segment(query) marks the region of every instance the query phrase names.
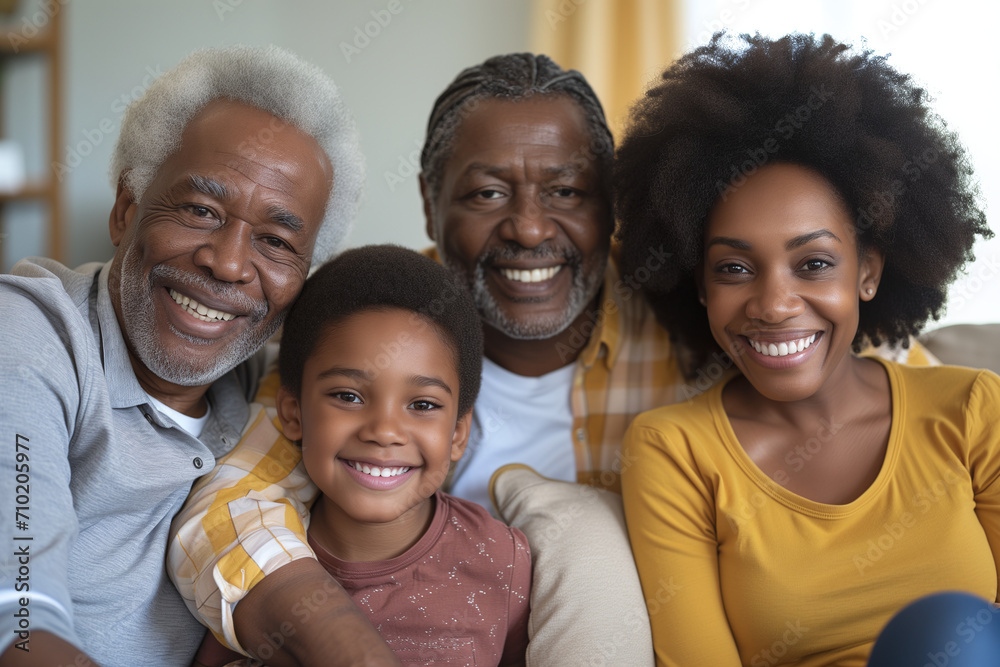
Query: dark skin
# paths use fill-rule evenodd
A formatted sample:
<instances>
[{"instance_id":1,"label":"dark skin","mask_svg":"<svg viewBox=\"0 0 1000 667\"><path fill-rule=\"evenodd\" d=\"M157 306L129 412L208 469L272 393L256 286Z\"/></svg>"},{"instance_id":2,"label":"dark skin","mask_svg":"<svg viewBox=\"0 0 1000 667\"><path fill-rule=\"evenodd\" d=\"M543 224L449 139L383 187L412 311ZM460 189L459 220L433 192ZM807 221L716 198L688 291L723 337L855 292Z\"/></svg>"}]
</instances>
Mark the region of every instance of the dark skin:
<instances>
[{"instance_id":1,"label":"dark skin","mask_svg":"<svg viewBox=\"0 0 1000 667\"><path fill-rule=\"evenodd\" d=\"M579 158L589 155L590 135L582 111L568 98L555 97L515 103L496 100L485 101L462 121L453 152L445 166L440 193L432 202L428 185L421 179L428 235L437 242L440 249L466 272L473 271L477 258L490 249L506 246L529 250L548 245L573 248L581 257L581 271L602 279L613 226L610 204L602 183L598 160ZM533 286L506 279L498 269L520 270L551 269L560 261L532 259L487 267L486 287L497 303L513 319L526 322L555 317L565 310L571 289L567 267L560 268L554 278ZM586 313L597 306L595 297L562 333L537 340L516 339L492 326L484 325L485 356L510 371L525 376L540 376L573 362L583 348L571 345L575 331L590 320ZM291 580L303 596L333 580L319 565L310 572L303 571L301 579ZM239 633L241 609L256 595L264 583L273 584L291 565L267 576L237 607L235 616ZM558 343L571 352L562 356L556 352ZM328 630L319 629L323 640Z\"/></svg>"},{"instance_id":2,"label":"dark skin","mask_svg":"<svg viewBox=\"0 0 1000 667\"><path fill-rule=\"evenodd\" d=\"M214 363L230 352L233 342L283 315L303 286L333 178L329 161L315 140L260 110L222 99L211 103L191 120L182 135L182 147L164 162L138 204L121 184L109 219L112 240L117 247L109 279L109 291L123 333L126 314L122 302L122 270L126 270L126 284L142 286L150 296L142 316L148 316L153 345L197 366ZM236 637L252 653L267 645L272 652L267 663L278 667L299 665L388 666L400 664L362 612L316 561L295 561L267 577L242 600L234 612ZM145 366L136 353L137 343L126 334L132 365L141 387L167 405L196 418L206 413L205 395L211 383L188 386L165 380ZM0 658L0 666L96 664L77 648L49 633L32 632L30 654L11 647ZM230 288L223 297L190 282L159 278L147 289L149 272L156 266L166 266ZM170 288L231 317L205 322L186 313L169 294ZM315 606L305 618L294 613L320 589L327 591L325 604ZM247 303L266 304L263 320L254 322ZM137 259L138 275L129 274L125 257L130 253ZM266 142L256 141L266 127L278 140ZM279 648L265 638L284 636ZM290 619L297 621L292 634L287 632ZM200 345L189 342L183 335L201 340Z\"/></svg>"},{"instance_id":3,"label":"dark skin","mask_svg":"<svg viewBox=\"0 0 1000 667\"><path fill-rule=\"evenodd\" d=\"M807 413L804 409L793 416L765 409L754 401L750 390L745 389L745 379L741 378L728 385L724 394L724 405L734 432L753 462L771 478L795 494L817 502L834 505L846 504L858 498L875 481L884 460L891 424L891 403L888 384L884 371L876 362L866 360L858 378L863 388L856 399L833 405L817 404ZM821 448L815 453L803 444L820 438ZM866 404L859 396L870 397L874 401Z\"/></svg>"},{"instance_id":4,"label":"dark skin","mask_svg":"<svg viewBox=\"0 0 1000 667\"><path fill-rule=\"evenodd\" d=\"M262 322L255 322L247 305L182 281L166 279L154 283L150 303L156 346L177 357L191 357L204 366L210 364L237 339L284 315L303 285L333 175L329 162L315 140L287 124L279 129L280 140L265 144L251 140L274 124L271 115L247 105L217 100L198 113L185 128L180 149L168 157L138 203L133 202L131 193L120 183L109 223L112 242L118 247L109 276L109 291L122 330L127 332L123 313L121 278L127 253L138 255L138 275L126 274L129 281L142 282L154 267L168 267L226 286L247 301L263 304L267 311ZM182 413L199 416L205 412L204 396L210 383L188 386L165 380L143 364L136 354L136 342L127 338L132 365L140 384L150 394ZM229 320L205 323L184 310L169 296L170 289L215 309L236 316ZM205 343L196 345L181 336L196 337Z\"/></svg>"},{"instance_id":5,"label":"dark skin","mask_svg":"<svg viewBox=\"0 0 1000 667\"><path fill-rule=\"evenodd\" d=\"M284 435L302 446L304 469L322 493L311 509L310 535L336 557L353 562L387 561L404 553L425 534L434 515L433 495L447 476L450 465L461 458L468 441L470 417L458 414L459 382L455 355L450 346L432 331L407 342L406 351L375 375L363 371L363 360L375 358L386 346L413 329L412 312L398 309L357 313L328 328L306 363L298 397L286 387L279 389L276 404ZM373 466L409 468L399 485L370 487L346 462L357 462Z\"/></svg>"},{"instance_id":6,"label":"dark skin","mask_svg":"<svg viewBox=\"0 0 1000 667\"><path fill-rule=\"evenodd\" d=\"M591 139L583 113L570 98L554 96L515 102L497 99L486 100L464 119L456 134L455 146L444 167L439 194L434 198L423 178L421 184L428 235L435 241L442 256L468 276L473 273L480 255L505 246L520 251L548 248L572 248L581 256L580 270L589 276L603 276L613 223L597 160L588 158ZM484 285L500 310L513 320L526 323L561 317L570 297L572 268L561 259L524 258L486 263ZM507 370L523 376L540 376L573 362L583 348L570 344L599 301L595 297L561 333L534 340L518 339L489 324L484 314L485 356ZM559 271L550 279L529 283L508 278L502 270L555 270ZM573 352L556 353L556 348Z\"/></svg>"},{"instance_id":7,"label":"dark skin","mask_svg":"<svg viewBox=\"0 0 1000 667\"><path fill-rule=\"evenodd\" d=\"M743 374L726 385L722 401L736 436L752 461L775 481L801 497L828 504L849 504L871 486L881 469L891 428L891 396L887 374L878 362L853 356L849 351L857 329L859 302L875 297L883 260L876 252L858 253L851 215L829 183L817 173L795 165L779 164L762 168L714 208L706 224L702 290L713 335L722 347L735 350L734 360ZM757 347L769 347L765 355Z\"/></svg>"},{"instance_id":8,"label":"dark skin","mask_svg":"<svg viewBox=\"0 0 1000 667\"><path fill-rule=\"evenodd\" d=\"M602 186L597 160L578 160L589 153L590 137L583 114L573 102L564 98L515 103L492 100L484 102L464 120L445 171L440 195L432 202L427 184L421 179L428 234L466 271L485 250L505 245L526 250L545 245L571 246L582 256L582 271L603 278L613 224L609 200ZM538 340L517 340L488 325L484 327L486 356L503 367L522 376L539 376L573 362L582 349L569 345L574 329L588 320L586 311L597 306L594 298L563 333ZM515 320L529 320L556 315L565 308L570 290L565 268L539 288L518 284L497 275L496 267L489 267L488 290ZM256 603L268 599L259 589L284 590L287 585L296 587L287 600L299 599L334 580L315 561L294 562L265 577L236 608L237 633L243 643L242 627L253 627L247 636L257 636L278 626L258 623ZM552 261L512 262L502 268L525 270L551 268ZM329 640L329 626L316 625L315 638L296 633L296 641ZM379 655L355 664L392 664ZM554 350L561 341L573 352L561 358ZM300 569L286 584L279 581L293 565ZM346 606L330 612L332 617L358 610ZM357 650L363 642L352 642L351 649ZM241 617L252 604L255 611ZM529 301L524 296L540 297Z\"/></svg>"},{"instance_id":9,"label":"dark skin","mask_svg":"<svg viewBox=\"0 0 1000 667\"><path fill-rule=\"evenodd\" d=\"M266 638L278 633L286 637L286 641L267 661L273 667L314 667L339 666L394 667L401 663L384 643L365 615L318 562L311 559L296 560L263 578L236 607L234 620L237 636L243 646L253 653L253 647L263 646ZM327 591L326 603L312 605L307 616L300 612L305 601L312 601L317 590ZM296 619L294 634L287 635L280 630L291 619ZM292 610L300 610L297 616Z\"/></svg>"},{"instance_id":10,"label":"dark skin","mask_svg":"<svg viewBox=\"0 0 1000 667\"><path fill-rule=\"evenodd\" d=\"M55 665L96 665L86 654L76 647L53 634L43 631L32 631L29 640L29 651L23 651L12 646L0 656L0 667L51 667ZM22 641L19 637L16 642Z\"/></svg>"},{"instance_id":11,"label":"dark skin","mask_svg":"<svg viewBox=\"0 0 1000 667\"><path fill-rule=\"evenodd\" d=\"M272 667L322 666L331 665L383 667L399 666L399 662L374 630L368 619L319 563L311 559L300 559L292 562L263 578L237 606L234 612L234 622L241 645L254 655L269 655L266 663ZM223 646L208 632L192 667L220 667L243 657ZM281 637L281 646L277 648L275 637ZM325 598L317 597L318 590L327 594Z\"/></svg>"}]
</instances>

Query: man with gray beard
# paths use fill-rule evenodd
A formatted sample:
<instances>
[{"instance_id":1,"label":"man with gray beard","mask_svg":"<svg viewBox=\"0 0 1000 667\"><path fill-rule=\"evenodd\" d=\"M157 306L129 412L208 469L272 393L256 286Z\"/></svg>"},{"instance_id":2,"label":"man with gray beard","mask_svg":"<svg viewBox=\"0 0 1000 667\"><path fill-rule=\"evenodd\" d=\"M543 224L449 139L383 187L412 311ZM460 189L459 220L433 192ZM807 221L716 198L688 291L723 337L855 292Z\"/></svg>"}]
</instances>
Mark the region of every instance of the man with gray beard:
<instances>
[{"instance_id":1,"label":"man with gray beard","mask_svg":"<svg viewBox=\"0 0 1000 667\"><path fill-rule=\"evenodd\" d=\"M126 112L110 175L117 194L108 220L116 255L107 264L87 264L73 270L49 259L25 259L0 279L0 384L6 388L0 407L0 437L8 446L0 462L7 507L0 593L0 665L189 665L204 633L168 579L163 564L170 523L195 481L239 440L265 361L255 354L275 332L302 287L311 264L324 262L343 240L355 212L364 173L356 131L333 83L317 68L280 49L234 48L198 52L159 79ZM343 591L330 586L328 615L313 615L322 630L310 646L292 638L269 650L269 664L319 663L314 653L324 654L323 664L398 664ZM288 615L268 616L278 598L249 597L237 614L233 633L255 650L261 634L285 625ZM283 594L300 595L293 568L287 569Z\"/></svg>"},{"instance_id":2,"label":"man with gray beard","mask_svg":"<svg viewBox=\"0 0 1000 667\"><path fill-rule=\"evenodd\" d=\"M481 391L474 407L468 448L454 468L446 489L492 510L488 481L495 470L506 463L523 462L550 478L584 483L618 491L621 469L631 463L621 457L621 440L632 418L642 411L689 398L708 388L733 365L728 359L717 360L696 381L685 383L666 331L659 325L639 288L670 259L665 248L653 244L631 275L620 274L611 244L613 225L610 182L613 142L599 101L581 73L563 70L546 56L518 53L499 56L462 71L438 98L431 113L422 155L420 182L427 233L436 245L429 252L465 280L474 295L484 326L485 355ZM268 584L287 567L314 558L302 526L316 493L298 461L274 457L271 446L281 436L269 420L259 419L249 428L227 464L202 481L177 519L167 565L186 599L211 626L226 618L228 605ZM403 343L370 361L369 373L405 350ZM303 600L302 614L322 608L323 594ZM445 292L426 308L447 308L454 294ZM241 513L221 498L253 499ZM313 586L321 593L332 577L317 575ZM211 535L206 527L222 525L235 528ZM245 575L248 562L255 576Z\"/></svg>"},{"instance_id":3,"label":"man with gray beard","mask_svg":"<svg viewBox=\"0 0 1000 667\"><path fill-rule=\"evenodd\" d=\"M619 441L630 418L647 406L673 402L679 380L667 339L640 297L609 259L613 221L609 183L613 143L599 101L579 72L562 70L547 57L511 53L463 71L439 97L431 113L422 158L421 188L427 231L442 262L469 284L484 324L485 354L482 393L475 407L469 447L454 469L449 491L492 508L488 484L493 471L509 462L525 463L550 478L618 488ZM667 255L653 248L650 268L661 266Z\"/></svg>"},{"instance_id":4,"label":"man with gray beard","mask_svg":"<svg viewBox=\"0 0 1000 667\"><path fill-rule=\"evenodd\" d=\"M450 492L493 509L487 491L493 470L508 462L525 462L549 477L618 489L621 438L631 418L643 410L674 401L682 384L667 336L636 289L647 276L621 276L610 256L613 224L609 183L613 144L600 104L581 74L561 69L546 56L520 53L496 57L462 72L438 99L432 112L422 156L421 187L428 235L437 243L432 253L470 286L483 321L485 349L482 392L474 407L469 445L450 478ZM169 547L168 567L184 596L212 628L225 621L228 606L290 565L314 557L292 508L304 519L315 493L296 461L272 459L270 444L280 437L269 420L257 420L226 464L201 482L175 523L176 534ZM402 344L371 361L371 374L406 350ZM241 514L221 498L253 498L253 504ZM667 260L661 248L652 248L648 270L654 270ZM447 308L455 294L444 293L426 308ZM237 526L224 535L210 535L206 526ZM309 599L302 611L318 607L321 600ZM325 580L319 576L314 585L321 592ZM248 561L257 576L245 576Z\"/></svg>"}]
</instances>

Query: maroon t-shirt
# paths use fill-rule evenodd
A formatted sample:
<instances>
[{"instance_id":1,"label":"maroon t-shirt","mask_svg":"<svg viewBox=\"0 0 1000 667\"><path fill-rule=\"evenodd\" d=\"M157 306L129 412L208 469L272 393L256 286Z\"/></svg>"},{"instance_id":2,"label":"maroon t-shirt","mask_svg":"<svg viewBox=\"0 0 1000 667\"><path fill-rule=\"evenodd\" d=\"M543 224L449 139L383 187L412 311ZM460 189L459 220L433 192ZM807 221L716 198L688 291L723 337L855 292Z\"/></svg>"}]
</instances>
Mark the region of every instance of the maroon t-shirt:
<instances>
[{"instance_id":1,"label":"maroon t-shirt","mask_svg":"<svg viewBox=\"0 0 1000 667\"><path fill-rule=\"evenodd\" d=\"M523 662L528 641L527 630L531 576L529 544L521 531L494 519L482 506L438 491L435 496L435 513L429 528L422 538L404 554L386 561L346 562L331 555L310 538L309 543L320 561L365 612L404 667L420 665L473 665L480 667Z\"/></svg>"}]
</instances>

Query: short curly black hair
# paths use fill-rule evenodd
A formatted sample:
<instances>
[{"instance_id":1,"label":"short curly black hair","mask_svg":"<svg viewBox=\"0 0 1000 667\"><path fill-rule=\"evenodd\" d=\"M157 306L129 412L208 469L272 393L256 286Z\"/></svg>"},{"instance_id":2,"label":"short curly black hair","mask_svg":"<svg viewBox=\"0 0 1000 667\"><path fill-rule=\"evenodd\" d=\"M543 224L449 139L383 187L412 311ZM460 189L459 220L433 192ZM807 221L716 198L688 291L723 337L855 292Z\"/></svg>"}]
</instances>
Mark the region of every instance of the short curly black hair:
<instances>
[{"instance_id":1,"label":"short curly black hair","mask_svg":"<svg viewBox=\"0 0 1000 667\"><path fill-rule=\"evenodd\" d=\"M480 389L483 348L482 325L472 296L450 271L430 258L400 246L387 244L366 246L346 251L317 270L308 280L285 320L279 352L279 372L282 386L296 396L300 396L305 364L321 338L332 326L357 313L373 310L402 309L414 313L414 336L422 329L445 340L454 353L459 383L458 415L464 415L472 408Z\"/></svg>"},{"instance_id":2,"label":"short curly black hair","mask_svg":"<svg viewBox=\"0 0 1000 667\"><path fill-rule=\"evenodd\" d=\"M904 345L931 318L937 319L946 300L947 286L973 256L974 237L992 238L964 148L929 107L929 95L871 51L856 52L831 37L795 34L774 40L759 35L717 33L709 44L689 52L663 73L662 80L632 107L629 127L616 155L613 179L622 271L629 276L645 265L651 247L673 253L671 263L648 276L641 289L678 346L682 369L690 378L719 348L712 337L704 308L699 303L694 275L703 257L704 223L717 201L767 162L797 163L820 173L835 187L854 217L859 252L875 247L886 256L877 298L861 304L855 350L885 342Z\"/></svg>"}]
</instances>

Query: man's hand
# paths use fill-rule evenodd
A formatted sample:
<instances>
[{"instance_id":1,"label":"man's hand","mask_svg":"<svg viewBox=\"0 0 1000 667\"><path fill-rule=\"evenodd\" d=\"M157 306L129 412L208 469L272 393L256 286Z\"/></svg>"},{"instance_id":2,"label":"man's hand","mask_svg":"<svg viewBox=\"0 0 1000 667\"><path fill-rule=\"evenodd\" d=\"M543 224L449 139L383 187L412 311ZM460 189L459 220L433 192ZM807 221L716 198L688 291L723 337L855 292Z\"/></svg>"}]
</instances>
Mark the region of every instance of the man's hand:
<instances>
[{"instance_id":1,"label":"man's hand","mask_svg":"<svg viewBox=\"0 0 1000 667\"><path fill-rule=\"evenodd\" d=\"M12 645L0 656L0 667L99 667L85 653L75 646L52 634L44 631L36 631L31 633L29 644L30 651L24 651Z\"/></svg>"},{"instance_id":2,"label":"man's hand","mask_svg":"<svg viewBox=\"0 0 1000 667\"><path fill-rule=\"evenodd\" d=\"M263 578L236 607L234 617L236 636L245 650L272 667L397 667L401 664L379 635L363 612L356 606L343 589L316 560L301 559L284 566Z\"/></svg>"}]
</instances>

